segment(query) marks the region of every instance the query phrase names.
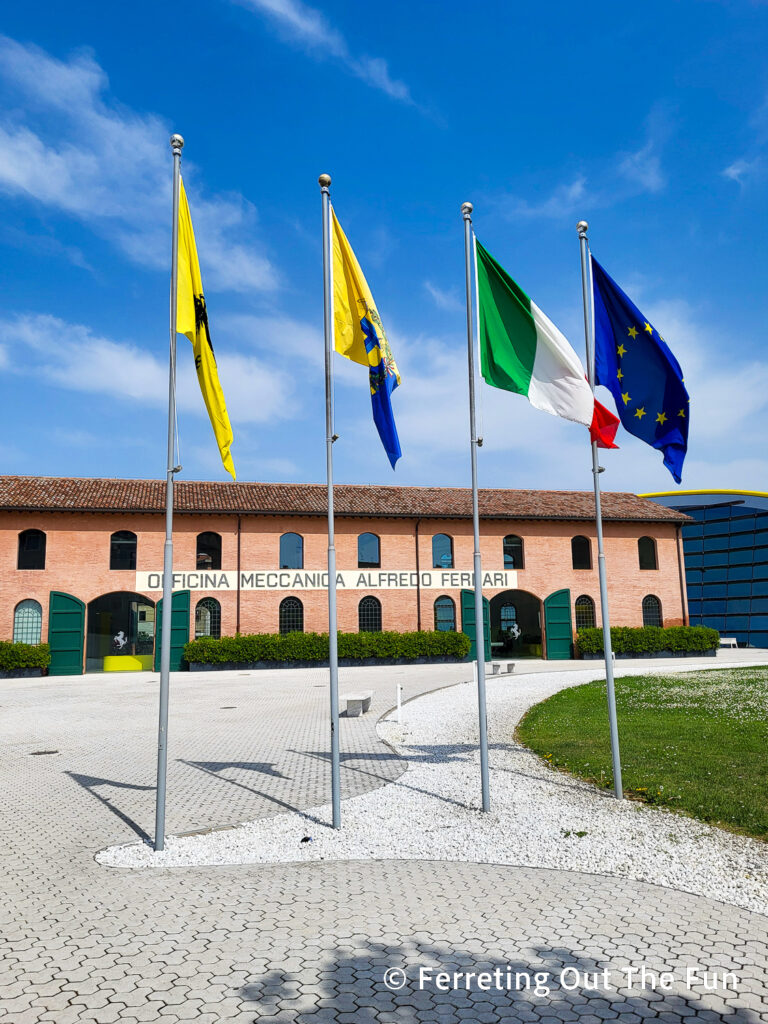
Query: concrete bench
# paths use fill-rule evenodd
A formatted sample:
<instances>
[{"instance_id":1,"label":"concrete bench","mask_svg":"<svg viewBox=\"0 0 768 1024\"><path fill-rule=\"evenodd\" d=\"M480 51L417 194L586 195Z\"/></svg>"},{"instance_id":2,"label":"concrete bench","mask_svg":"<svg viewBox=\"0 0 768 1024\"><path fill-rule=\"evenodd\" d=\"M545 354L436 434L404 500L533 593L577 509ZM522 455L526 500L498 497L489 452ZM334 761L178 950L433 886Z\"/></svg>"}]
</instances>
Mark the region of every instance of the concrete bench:
<instances>
[{"instance_id":1,"label":"concrete bench","mask_svg":"<svg viewBox=\"0 0 768 1024\"><path fill-rule=\"evenodd\" d=\"M720 647L738 648L738 643L736 638L726 637L720 637Z\"/></svg>"},{"instance_id":2,"label":"concrete bench","mask_svg":"<svg viewBox=\"0 0 768 1024\"><path fill-rule=\"evenodd\" d=\"M372 691L364 692L343 694L340 698L346 702L346 717L357 717L369 710L372 698Z\"/></svg>"}]
</instances>

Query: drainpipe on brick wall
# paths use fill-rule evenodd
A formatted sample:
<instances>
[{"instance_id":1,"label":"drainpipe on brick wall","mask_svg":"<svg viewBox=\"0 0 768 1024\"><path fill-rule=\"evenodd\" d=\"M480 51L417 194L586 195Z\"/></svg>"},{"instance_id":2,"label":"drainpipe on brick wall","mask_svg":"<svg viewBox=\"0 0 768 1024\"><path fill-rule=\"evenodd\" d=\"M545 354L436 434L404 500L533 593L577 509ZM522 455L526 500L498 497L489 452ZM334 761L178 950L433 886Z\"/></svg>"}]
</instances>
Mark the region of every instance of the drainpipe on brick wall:
<instances>
[{"instance_id":1,"label":"drainpipe on brick wall","mask_svg":"<svg viewBox=\"0 0 768 1024\"><path fill-rule=\"evenodd\" d=\"M421 614L420 591L420 572L419 549L419 525L422 519L418 518L415 524L415 546L417 582L416 586L417 608L417 630L421 631Z\"/></svg>"},{"instance_id":2,"label":"drainpipe on brick wall","mask_svg":"<svg viewBox=\"0 0 768 1024\"><path fill-rule=\"evenodd\" d=\"M689 618L687 604L687 597L683 563L683 557L681 547L681 534L682 526L678 524L676 530L679 575L680 583L683 618L683 626L689 626Z\"/></svg>"},{"instance_id":3,"label":"drainpipe on brick wall","mask_svg":"<svg viewBox=\"0 0 768 1024\"><path fill-rule=\"evenodd\" d=\"M236 604L236 633L240 634L241 616L241 515L237 514L237 581Z\"/></svg>"}]
</instances>

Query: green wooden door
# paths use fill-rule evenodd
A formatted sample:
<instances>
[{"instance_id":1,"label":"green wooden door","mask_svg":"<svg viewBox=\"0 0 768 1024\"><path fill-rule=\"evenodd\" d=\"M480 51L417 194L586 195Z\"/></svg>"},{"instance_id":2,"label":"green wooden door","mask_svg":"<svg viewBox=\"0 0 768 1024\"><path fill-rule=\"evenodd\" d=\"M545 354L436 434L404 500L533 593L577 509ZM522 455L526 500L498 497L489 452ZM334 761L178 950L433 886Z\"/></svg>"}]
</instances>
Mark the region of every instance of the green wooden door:
<instances>
[{"instance_id":1,"label":"green wooden door","mask_svg":"<svg viewBox=\"0 0 768 1024\"><path fill-rule=\"evenodd\" d=\"M85 613L85 604L74 596L61 592L50 592L49 603L48 640L51 649L50 676L71 675L83 675L83 660Z\"/></svg>"},{"instance_id":2,"label":"green wooden door","mask_svg":"<svg viewBox=\"0 0 768 1024\"><path fill-rule=\"evenodd\" d=\"M184 654L184 648L189 639L190 603L190 591L186 590L172 593L171 647L170 666L171 671L177 671L183 668ZM157 602L156 611L155 661L155 672L160 670L162 628L163 628L163 602L162 598Z\"/></svg>"},{"instance_id":3,"label":"green wooden door","mask_svg":"<svg viewBox=\"0 0 768 1024\"><path fill-rule=\"evenodd\" d=\"M476 647L476 629L475 596L474 590L461 590L462 631L470 637L471 646L468 658L473 661L477 658ZM490 605L488 599L483 597L483 621L485 661L491 661L490 630Z\"/></svg>"},{"instance_id":4,"label":"green wooden door","mask_svg":"<svg viewBox=\"0 0 768 1024\"><path fill-rule=\"evenodd\" d=\"M546 598L544 602L546 637L546 658L552 660L563 660L572 658L573 639L571 613L570 589L562 589L553 593Z\"/></svg>"}]
</instances>

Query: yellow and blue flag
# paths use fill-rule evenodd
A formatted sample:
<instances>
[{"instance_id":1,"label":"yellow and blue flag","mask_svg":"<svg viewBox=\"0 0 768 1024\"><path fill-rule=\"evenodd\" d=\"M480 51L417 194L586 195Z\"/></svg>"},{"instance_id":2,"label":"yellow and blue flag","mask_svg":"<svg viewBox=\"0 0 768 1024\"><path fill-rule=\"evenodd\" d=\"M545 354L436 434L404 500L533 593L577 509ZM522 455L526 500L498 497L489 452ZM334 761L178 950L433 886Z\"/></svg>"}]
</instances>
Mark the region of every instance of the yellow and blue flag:
<instances>
[{"instance_id":1,"label":"yellow and blue flag","mask_svg":"<svg viewBox=\"0 0 768 1024\"><path fill-rule=\"evenodd\" d=\"M391 403L391 395L401 380L389 343L369 287L353 251L332 209L332 267L334 346L336 351L352 361L368 367L373 417L378 432L393 469L402 455Z\"/></svg>"},{"instance_id":2,"label":"yellow and blue flag","mask_svg":"<svg viewBox=\"0 0 768 1024\"><path fill-rule=\"evenodd\" d=\"M621 422L626 430L663 453L663 461L677 483L681 482L682 467L687 450L689 422L689 399L680 365L662 337L596 260L592 257L595 322L595 359L596 383L606 386L613 395Z\"/></svg>"},{"instance_id":3,"label":"yellow and blue flag","mask_svg":"<svg viewBox=\"0 0 768 1024\"><path fill-rule=\"evenodd\" d=\"M224 467L235 480L236 475L230 449L233 439L233 435L222 389L219 381L217 365L211 340L207 312L190 212L182 180L180 184L177 296L177 332L186 336L192 344L198 380Z\"/></svg>"}]
</instances>

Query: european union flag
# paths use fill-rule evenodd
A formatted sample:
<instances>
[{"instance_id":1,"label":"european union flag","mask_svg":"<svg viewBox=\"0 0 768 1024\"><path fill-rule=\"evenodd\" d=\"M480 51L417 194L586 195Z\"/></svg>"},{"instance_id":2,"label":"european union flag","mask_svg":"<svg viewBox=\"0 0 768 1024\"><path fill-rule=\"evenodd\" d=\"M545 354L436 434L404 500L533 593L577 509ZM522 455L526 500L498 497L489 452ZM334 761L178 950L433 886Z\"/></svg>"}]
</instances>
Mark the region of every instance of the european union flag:
<instances>
[{"instance_id":1,"label":"european union flag","mask_svg":"<svg viewBox=\"0 0 768 1024\"><path fill-rule=\"evenodd\" d=\"M679 364L661 336L596 260L592 257L595 322L595 360L596 382L608 388L613 395L621 422L626 430L663 453L663 462L679 485L687 447L689 416L689 399Z\"/></svg>"}]
</instances>

